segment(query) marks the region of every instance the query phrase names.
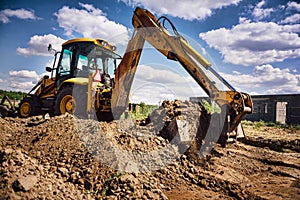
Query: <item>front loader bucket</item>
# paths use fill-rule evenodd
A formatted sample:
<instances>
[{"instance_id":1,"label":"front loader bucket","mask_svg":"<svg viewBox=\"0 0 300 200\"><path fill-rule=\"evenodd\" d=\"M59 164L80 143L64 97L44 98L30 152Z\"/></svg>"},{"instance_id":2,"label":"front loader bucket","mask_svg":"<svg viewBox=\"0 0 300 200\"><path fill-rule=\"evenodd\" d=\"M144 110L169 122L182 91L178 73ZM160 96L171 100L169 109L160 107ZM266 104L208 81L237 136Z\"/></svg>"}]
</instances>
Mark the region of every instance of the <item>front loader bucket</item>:
<instances>
[{"instance_id":1,"label":"front loader bucket","mask_svg":"<svg viewBox=\"0 0 300 200\"><path fill-rule=\"evenodd\" d=\"M16 117L18 115L16 110L10 109L3 105L0 105L0 116L1 118L8 117Z\"/></svg>"},{"instance_id":2,"label":"front loader bucket","mask_svg":"<svg viewBox=\"0 0 300 200\"><path fill-rule=\"evenodd\" d=\"M8 117L17 117L18 115L17 111L16 111L15 107L12 103L10 99L9 100L8 96L4 96L1 101L0 104L0 116L1 118ZM8 101L9 105L9 106L4 105L5 100L6 101Z\"/></svg>"}]
</instances>

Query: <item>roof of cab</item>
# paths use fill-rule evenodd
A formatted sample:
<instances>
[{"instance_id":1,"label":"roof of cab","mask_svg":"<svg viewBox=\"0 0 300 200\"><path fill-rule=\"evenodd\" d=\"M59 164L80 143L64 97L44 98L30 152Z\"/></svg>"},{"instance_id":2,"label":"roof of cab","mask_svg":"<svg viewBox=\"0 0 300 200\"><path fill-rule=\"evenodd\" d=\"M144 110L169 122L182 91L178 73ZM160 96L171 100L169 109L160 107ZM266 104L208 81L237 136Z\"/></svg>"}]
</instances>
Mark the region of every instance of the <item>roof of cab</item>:
<instances>
[{"instance_id":1,"label":"roof of cab","mask_svg":"<svg viewBox=\"0 0 300 200\"><path fill-rule=\"evenodd\" d=\"M106 40L100 39L84 38L74 38L76 39L72 39L67 41L62 44L62 46L64 46L68 44L79 42L93 42L95 45L104 47L105 48L109 50L114 51L116 50L116 46L107 42Z\"/></svg>"}]
</instances>

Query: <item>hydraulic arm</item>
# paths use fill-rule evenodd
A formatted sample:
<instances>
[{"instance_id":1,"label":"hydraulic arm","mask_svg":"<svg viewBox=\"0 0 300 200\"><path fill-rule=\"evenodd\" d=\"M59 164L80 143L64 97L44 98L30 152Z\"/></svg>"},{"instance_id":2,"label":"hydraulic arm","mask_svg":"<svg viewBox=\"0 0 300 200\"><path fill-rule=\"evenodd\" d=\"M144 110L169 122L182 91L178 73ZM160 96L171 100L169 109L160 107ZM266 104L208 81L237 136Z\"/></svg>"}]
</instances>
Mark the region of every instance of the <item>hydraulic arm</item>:
<instances>
[{"instance_id":1,"label":"hydraulic arm","mask_svg":"<svg viewBox=\"0 0 300 200\"><path fill-rule=\"evenodd\" d=\"M210 62L204 58L194 49L187 42L177 31L175 27L165 16L158 19L151 13L145 9L137 8L135 9L132 21L135 31L127 47L126 52L119 66L116 71L115 84L112 99L112 106L113 112L122 112L128 103L130 89L145 41L146 41L169 59L174 60L179 62L201 87L211 99L215 101L219 106L224 107L225 105L229 118L229 126L228 131L230 132L235 131L245 113L252 113L252 101L250 96L245 93L238 92L212 68ZM164 26L166 21L170 23L174 33L172 36Z\"/></svg>"}]
</instances>

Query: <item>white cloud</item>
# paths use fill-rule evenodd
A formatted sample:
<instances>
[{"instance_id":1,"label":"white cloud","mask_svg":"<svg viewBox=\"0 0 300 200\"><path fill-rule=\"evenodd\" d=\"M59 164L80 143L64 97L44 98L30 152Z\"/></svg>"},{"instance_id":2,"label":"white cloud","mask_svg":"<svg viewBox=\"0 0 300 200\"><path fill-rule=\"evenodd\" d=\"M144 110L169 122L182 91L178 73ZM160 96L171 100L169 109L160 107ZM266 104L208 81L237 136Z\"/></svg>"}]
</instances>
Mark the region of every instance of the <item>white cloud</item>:
<instances>
[{"instance_id":1,"label":"white cloud","mask_svg":"<svg viewBox=\"0 0 300 200\"><path fill-rule=\"evenodd\" d=\"M27 92L31 90L34 86L35 85L34 83L30 81L24 82L15 81L11 81L10 83L10 87L14 90L12 91L20 91Z\"/></svg>"},{"instance_id":2,"label":"white cloud","mask_svg":"<svg viewBox=\"0 0 300 200\"><path fill-rule=\"evenodd\" d=\"M229 74L221 73L221 75L233 85L239 88L239 90L246 91L250 93L273 94L300 93L300 74L294 74L287 68L284 69L276 68L269 64L265 64L267 65L255 66L251 74L239 74L235 73L233 74Z\"/></svg>"},{"instance_id":3,"label":"white cloud","mask_svg":"<svg viewBox=\"0 0 300 200\"><path fill-rule=\"evenodd\" d=\"M279 23L284 24L293 23L291 24L299 23L300 21L300 14L295 14L293 15L292 15L288 17L287 17Z\"/></svg>"},{"instance_id":4,"label":"white cloud","mask_svg":"<svg viewBox=\"0 0 300 200\"><path fill-rule=\"evenodd\" d=\"M275 11L274 10L273 8L262 8L265 4L266 3L265 0L263 0L259 2L255 7L252 13L253 16L255 20L261 20L265 18L270 16L271 13Z\"/></svg>"},{"instance_id":5,"label":"white cloud","mask_svg":"<svg viewBox=\"0 0 300 200\"><path fill-rule=\"evenodd\" d=\"M21 55L28 56L36 55L43 56L51 56L51 55L48 51L48 46L51 42L53 48L57 50L60 50L62 44L65 40L52 34L48 34L48 35L39 36L39 35L32 36L28 44L29 47L27 48L18 47L17 49L17 53Z\"/></svg>"},{"instance_id":6,"label":"white cloud","mask_svg":"<svg viewBox=\"0 0 300 200\"><path fill-rule=\"evenodd\" d=\"M10 19L8 18L15 17L21 19L29 19L33 20L40 19L39 17L35 16L34 11L28 10L21 8L23 9L18 9L14 10L10 9L1 10L0 13L0 22L5 23L5 24L10 22Z\"/></svg>"},{"instance_id":7,"label":"white cloud","mask_svg":"<svg viewBox=\"0 0 300 200\"><path fill-rule=\"evenodd\" d=\"M167 14L171 16L182 18L188 20L202 20L212 15L214 10L223 8L224 7L232 5L236 5L242 0L224 0L220 1L202 0L201 1L197 0L174 0L171 2L168 0L120 0L128 5L133 6L142 6L159 15Z\"/></svg>"},{"instance_id":8,"label":"white cloud","mask_svg":"<svg viewBox=\"0 0 300 200\"><path fill-rule=\"evenodd\" d=\"M240 75L242 73L238 71L233 71L233 74Z\"/></svg>"},{"instance_id":9,"label":"white cloud","mask_svg":"<svg viewBox=\"0 0 300 200\"><path fill-rule=\"evenodd\" d=\"M60 27L64 29L66 35L73 38L73 33L76 32L80 34L84 37L95 38L101 38L117 44L126 44L129 38L127 28L124 26L108 19L103 11L97 8L96 9L93 5L80 3L78 4L84 9L71 8L67 6L62 7L55 15L57 18Z\"/></svg>"},{"instance_id":10,"label":"white cloud","mask_svg":"<svg viewBox=\"0 0 300 200\"><path fill-rule=\"evenodd\" d=\"M287 5L288 9L295 9L295 10L300 12L300 4L296 2L289 2Z\"/></svg>"},{"instance_id":11,"label":"white cloud","mask_svg":"<svg viewBox=\"0 0 300 200\"><path fill-rule=\"evenodd\" d=\"M37 83L41 76L36 73L36 71L28 70L11 70L7 74L2 87L8 90L16 91L20 91L27 92L32 89L35 84Z\"/></svg>"},{"instance_id":12,"label":"white cloud","mask_svg":"<svg viewBox=\"0 0 300 200\"><path fill-rule=\"evenodd\" d=\"M222 28L216 30L212 30L205 33L200 33L199 36L208 43L209 46L219 50L223 57L225 62L234 64L247 66L264 64L274 62L280 62L290 58L300 58L300 38L298 34L300 31L300 24L290 25L281 25L271 22L251 22L247 20L240 20L240 24L234 26L230 29Z\"/></svg>"},{"instance_id":13,"label":"white cloud","mask_svg":"<svg viewBox=\"0 0 300 200\"><path fill-rule=\"evenodd\" d=\"M13 77L26 78L31 78L36 79L38 76L36 72L34 71L24 70L16 71L12 70L14 71L9 71L9 76Z\"/></svg>"},{"instance_id":14,"label":"white cloud","mask_svg":"<svg viewBox=\"0 0 300 200\"><path fill-rule=\"evenodd\" d=\"M166 99L172 100L176 99L187 100L191 97L200 96L204 96L205 94L202 90L189 75L182 75L166 66L161 65L159 69L155 67L148 65L139 65L136 72L133 83L131 91L131 102L138 103L143 102L153 104L157 104L162 101Z\"/></svg>"},{"instance_id":15,"label":"white cloud","mask_svg":"<svg viewBox=\"0 0 300 200\"><path fill-rule=\"evenodd\" d=\"M49 72L45 72L41 74L37 74L37 72L36 71L28 70L10 70L7 75L2 74L1 76L5 76L5 79L1 79L0 78L0 82L2 81L3 85L1 87L2 89L16 91L29 92L41 78L45 75L51 76Z\"/></svg>"}]
</instances>

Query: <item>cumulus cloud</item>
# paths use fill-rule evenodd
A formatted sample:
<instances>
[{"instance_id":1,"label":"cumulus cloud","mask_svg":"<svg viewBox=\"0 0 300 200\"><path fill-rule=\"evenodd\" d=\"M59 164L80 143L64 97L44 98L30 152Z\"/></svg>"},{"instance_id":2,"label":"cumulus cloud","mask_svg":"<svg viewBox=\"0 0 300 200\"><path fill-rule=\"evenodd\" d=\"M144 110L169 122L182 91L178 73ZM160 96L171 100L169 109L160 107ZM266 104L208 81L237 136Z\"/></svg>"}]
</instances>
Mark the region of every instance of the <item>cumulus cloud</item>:
<instances>
[{"instance_id":1,"label":"cumulus cloud","mask_svg":"<svg viewBox=\"0 0 300 200\"><path fill-rule=\"evenodd\" d=\"M11 81L10 83L10 87L14 90L12 91L20 91L27 92L31 90L34 86L35 84L31 81L23 82L15 81Z\"/></svg>"},{"instance_id":2,"label":"cumulus cloud","mask_svg":"<svg viewBox=\"0 0 300 200\"><path fill-rule=\"evenodd\" d=\"M299 24L300 20L300 13L299 15L300 9L300 4L295 2L288 2L287 5L283 6L283 9L285 9L285 16L284 14L285 19L279 21L281 22L278 23L283 24ZM296 13L293 12L297 11L296 12Z\"/></svg>"},{"instance_id":3,"label":"cumulus cloud","mask_svg":"<svg viewBox=\"0 0 300 200\"><path fill-rule=\"evenodd\" d=\"M4 87L10 90L16 91L20 91L27 92L32 89L32 88L37 82L39 80L41 76L36 73L36 71L28 70L12 70L10 71L9 71L7 77L6 75L5 83Z\"/></svg>"},{"instance_id":4,"label":"cumulus cloud","mask_svg":"<svg viewBox=\"0 0 300 200\"><path fill-rule=\"evenodd\" d=\"M45 56L51 56L51 54L49 53L47 48L50 43L51 43L53 48L59 50L61 49L61 46L64 41L63 39L52 34L47 34L49 35L42 35L44 36L36 35L31 37L29 42L28 43L28 47L26 48L18 47L17 49L17 53L24 56L30 56L34 55Z\"/></svg>"},{"instance_id":5,"label":"cumulus cloud","mask_svg":"<svg viewBox=\"0 0 300 200\"><path fill-rule=\"evenodd\" d=\"M12 77L27 78L31 78L36 79L38 76L36 72L34 71L24 70L16 71L12 70L14 71L9 71L9 75Z\"/></svg>"},{"instance_id":6,"label":"cumulus cloud","mask_svg":"<svg viewBox=\"0 0 300 200\"><path fill-rule=\"evenodd\" d=\"M205 33L200 33L199 36L208 43L209 46L219 50L223 57L225 62L239 65L250 66L270 63L275 62L280 62L290 58L300 58L300 38L298 34L300 31L300 24L288 25L280 25L273 22L251 22L248 20L242 19L239 24L229 29L223 28L209 31Z\"/></svg>"},{"instance_id":7,"label":"cumulus cloud","mask_svg":"<svg viewBox=\"0 0 300 200\"><path fill-rule=\"evenodd\" d=\"M261 20L265 18L270 16L270 14L275 10L272 8L263 8L263 6L267 3L265 2L267 1L263 0L259 2L255 7L252 13L253 16L255 20Z\"/></svg>"},{"instance_id":8,"label":"cumulus cloud","mask_svg":"<svg viewBox=\"0 0 300 200\"><path fill-rule=\"evenodd\" d=\"M248 13L247 17L240 17L238 24L228 28L221 28L202 33L199 34L199 37L206 41L209 46L219 51L223 58L224 62L246 66L252 66L284 61L288 59L296 59L300 57L300 38L299 34L300 30L300 15L294 12L299 9L300 4L294 2L290 2L286 5L280 5L277 7L267 8L267 0L262 0L254 6L249 6L250 9Z\"/></svg>"},{"instance_id":9,"label":"cumulus cloud","mask_svg":"<svg viewBox=\"0 0 300 200\"><path fill-rule=\"evenodd\" d=\"M300 21L300 14L294 14L292 15L287 17L279 23L283 24L287 24L291 23L292 24L299 23Z\"/></svg>"},{"instance_id":10,"label":"cumulus cloud","mask_svg":"<svg viewBox=\"0 0 300 200\"><path fill-rule=\"evenodd\" d=\"M13 17L15 17L21 19L29 19L33 20L40 19L39 17L35 16L34 11L28 10L21 8L23 9L18 9L14 10L10 9L1 10L0 13L0 22L4 23L5 24L10 22L10 18Z\"/></svg>"},{"instance_id":11,"label":"cumulus cloud","mask_svg":"<svg viewBox=\"0 0 300 200\"><path fill-rule=\"evenodd\" d=\"M204 92L195 82L189 75L183 75L176 71L170 69L169 67L160 65L159 68L148 65L140 65L137 69L133 83L131 91L131 102L138 103L143 102L153 104L157 104L161 102L166 99L172 100L177 99L186 100L190 97L201 96L205 96Z\"/></svg>"},{"instance_id":12,"label":"cumulus cloud","mask_svg":"<svg viewBox=\"0 0 300 200\"><path fill-rule=\"evenodd\" d=\"M236 73L230 74L221 73L222 76L229 81L232 85L237 86L240 90L247 91L251 93L255 91L259 91L263 94L281 94L296 93L300 93L300 75L292 71L287 68L282 69L274 67L269 64L264 65L255 66L251 74Z\"/></svg>"},{"instance_id":13,"label":"cumulus cloud","mask_svg":"<svg viewBox=\"0 0 300 200\"><path fill-rule=\"evenodd\" d=\"M142 6L159 15L167 14L171 16L182 18L188 20L202 20L212 15L214 10L223 8L224 7L232 5L236 5L242 0L224 0L220 1L202 0L201 1L197 0L173 0L171 4L169 0L120 0L128 5L133 6Z\"/></svg>"},{"instance_id":14,"label":"cumulus cloud","mask_svg":"<svg viewBox=\"0 0 300 200\"><path fill-rule=\"evenodd\" d=\"M80 34L84 37L95 38L101 38L117 44L126 44L129 38L127 28L124 26L108 19L103 11L97 8L96 9L93 5L80 3L78 4L83 8L81 9L71 8L67 6L63 6L55 15L60 27L64 29L66 36L72 37L75 32Z\"/></svg>"},{"instance_id":15,"label":"cumulus cloud","mask_svg":"<svg viewBox=\"0 0 300 200\"><path fill-rule=\"evenodd\" d=\"M299 12L300 12L300 4L296 2L288 2L287 7L288 9L295 10Z\"/></svg>"}]
</instances>

